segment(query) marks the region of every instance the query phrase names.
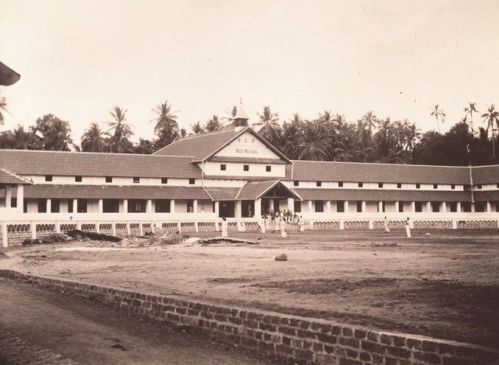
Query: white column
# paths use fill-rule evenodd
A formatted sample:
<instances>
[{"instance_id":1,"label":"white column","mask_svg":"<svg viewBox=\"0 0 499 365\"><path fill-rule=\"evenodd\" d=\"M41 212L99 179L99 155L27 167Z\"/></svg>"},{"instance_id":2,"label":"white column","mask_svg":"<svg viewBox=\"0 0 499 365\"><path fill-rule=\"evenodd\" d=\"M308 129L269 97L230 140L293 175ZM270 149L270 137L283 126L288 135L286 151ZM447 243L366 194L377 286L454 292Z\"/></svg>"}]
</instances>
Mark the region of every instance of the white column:
<instances>
[{"instance_id":1,"label":"white column","mask_svg":"<svg viewBox=\"0 0 499 365\"><path fill-rule=\"evenodd\" d=\"M123 202L123 209L125 214L128 213L128 199L124 199Z\"/></svg>"},{"instance_id":2,"label":"white column","mask_svg":"<svg viewBox=\"0 0 499 365\"><path fill-rule=\"evenodd\" d=\"M103 199L98 199L98 213L103 213Z\"/></svg>"},{"instance_id":3,"label":"white column","mask_svg":"<svg viewBox=\"0 0 499 365\"><path fill-rule=\"evenodd\" d=\"M328 200L326 202L326 209L325 209L328 214L332 213L331 212L331 202L332 201Z\"/></svg>"},{"instance_id":4,"label":"white column","mask_svg":"<svg viewBox=\"0 0 499 365\"><path fill-rule=\"evenodd\" d=\"M78 211L78 201L77 199L73 199L73 213L77 213Z\"/></svg>"},{"instance_id":5,"label":"white column","mask_svg":"<svg viewBox=\"0 0 499 365\"><path fill-rule=\"evenodd\" d=\"M24 211L24 185L18 185L17 188L17 207L18 213L22 214Z\"/></svg>"},{"instance_id":6,"label":"white column","mask_svg":"<svg viewBox=\"0 0 499 365\"><path fill-rule=\"evenodd\" d=\"M269 214L270 212L270 211L274 211L274 201L273 199L269 199Z\"/></svg>"},{"instance_id":7,"label":"white column","mask_svg":"<svg viewBox=\"0 0 499 365\"><path fill-rule=\"evenodd\" d=\"M431 206L431 202L427 202L426 205L427 209L427 213L431 213L432 211Z\"/></svg>"},{"instance_id":8,"label":"white column","mask_svg":"<svg viewBox=\"0 0 499 365\"><path fill-rule=\"evenodd\" d=\"M170 213L175 213L175 201L176 200L172 199L170 201Z\"/></svg>"},{"instance_id":9,"label":"white column","mask_svg":"<svg viewBox=\"0 0 499 365\"><path fill-rule=\"evenodd\" d=\"M487 201L486 205L486 209L487 213L491 213L492 212L492 208L491 203L490 201Z\"/></svg>"},{"instance_id":10,"label":"white column","mask_svg":"<svg viewBox=\"0 0 499 365\"><path fill-rule=\"evenodd\" d=\"M292 212L294 212L294 199L292 198L288 198L287 201L287 209Z\"/></svg>"},{"instance_id":11,"label":"white column","mask_svg":"<svg viewBox=\"0 0 499 365\"><path fill-rule=\"evenodd\" d=\"M219 215L219 201L215 201L215 212L214 212L216 217L220 216ZM256 208L256 203L255 205L255 210Z\"/></svg>"},{"instance_id":12,"label":"white column","mask_svg":"<svg viewBox=\"0 0 499 365\"><path fill-rule=\"evenodd\" d=\"M383 212L383 203L382 201L378 201L378 212L381 213Z\"/></svg>"},{"instance_id":13,"label":"white column","mask_svg":"<svg viewBox=\"0 0 499 365\"><path fill-rule=\"evenodd\" d=\"M460 213L462 209L461 204L461 202L457 202L457 206L456 211L458 213Z\"/></svg>"},{"instance_id":14,"label":"white column","mask_svg":"<svg viewBox=\"0 0 499 365\"><path fill-rule=\"evenodd\" d=\"M242 202L239 200L238 199L235 203L235 216L236 218L240 218L242 215Z\"/></svg>"},{"instance_id":15,"label":"white column","mask_svg":"<svg viewBox=\"0 0 499 365\"><path fill-rule=\"evenodd\" d=\"M7 208L11 208L11 205L12 191L10 186L5 186L5 207Z\"/></svg>"},{"instance_id":16,"label":"white column","mask_svg":"<svg viewBox=\"0 0 499 365\"><path fill-rule=\"evenodd\" d=\"M3 222L2 225L2 247L6 248L7 246L8 248L8 237L7 222Z\"/></svg>"},{"instance_id":17,"label":"white column","mask_svg":"<svg viewBox=\"0 0 499 365\"><path fill-rule=\"evenodd\" d=\"M349 211L349 201L345 201L345 207L344 205L345 209L345 213L348 213Z\"/></svg>"},{"instance_id":18,"label":"white column","mask_svg":"<svg viewBox=\"0 0 499 365\"><path fill-rule=\"evenodd\" d=\"M312 200L309 200L308 203L308 212L311 213L313 212Z\"/></svg>"},{"instance_id":19,"label":"white column","mask_svg":"<svg viewBox=\"0 0 499 365\"><path fill-rule=\"evenodd\" d=\"M442 207L441 205L442 211L442 213L446 213L447 211L447 205L445 201L443 202L442 203Z\"/></svg>"},{"instance_id":20,"label":"white column","mask_svg":"<svg viewBox=\"0 0 499 365\"><path fill-rule=\"evenodd\" d=\"M198 211L198 201L199 200L195 199L193 201L193 213L197 213Z\"/></svg>"},{"instance_id":21,"label":"white column","mask_svg":"<svg viewBox=\"0 0 499 365\"><path fill-rule=\"evenodd\" d=\"M255 209L255 213L254 213L256 218L261 218L262 214L261 207L261 198L257 198L259 199L256 199L254 205Z\"/></svg>"},{"instance_id":22,"label":"white column","mask_svg":"<svg viewBox=\"0 0 499 365\"><path fill-rule=\"evenodd\" d=\"M400 202L399 201L395 201L395 212L398 213L399 211L400 206Z\"/></svg>"},{"instance_id":23,"label":"white column","mask_svg":"<svg viewBox=\"0 0 499 365\"><path fill-rule=\"evenodd\" d=\"M146 213L152 213L152 200L150 199L149 198L146 202Z\"/></svg>"},{"instance_id":24,"label":"white column","mask_svg":"<svg viewBox=\"0 0 499 365\"><path fill-rule=\"evenodd\" d=\"M48 197L46 206L47 212L47 213L51 213L52 208L51 199L49 198Z\"/></svg>"},{"instance_id":25,"label":"white column","mask_svg":"<svg viewBox=\"0 0 499 365\"><path fill-rule=\"evenodd\" d=\"M362 213L366 213L367 209L366 208L366 201L362 201L362 207L361 209Z\"/></svg>"},{"instance_id":26,"label":"white column","mask_svg":"<svg viewBox=\"0 0 499 365\"><path fill-rule=\"evenodd\" d=\"M414 213L416 212L416 203L417 202L413 201L411 203L411 212Z\"/></svg>"}]
</instances>

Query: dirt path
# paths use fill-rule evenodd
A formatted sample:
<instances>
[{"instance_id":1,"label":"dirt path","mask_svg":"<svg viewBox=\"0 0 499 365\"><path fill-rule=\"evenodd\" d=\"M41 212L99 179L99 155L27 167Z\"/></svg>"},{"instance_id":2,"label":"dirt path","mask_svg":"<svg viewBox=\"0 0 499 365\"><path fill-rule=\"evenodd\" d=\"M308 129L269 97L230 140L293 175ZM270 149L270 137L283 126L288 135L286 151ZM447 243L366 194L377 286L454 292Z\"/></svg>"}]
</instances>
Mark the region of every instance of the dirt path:
<instances>
[{"instance_id":1,"label":"dirt path","mask_svg":"<svg viewBox=\"0 0 499 365\"><path fill-rule=\"evenodd\" d=\"M43 291L28 284L20 283L0 278L0 327L3 334L0 338L0 364L32 364L45 363L70 364L74 363L87 364L148 364L189 365L217 364L238 365L272 364L265 359L253 358L239 350L214 342L198 333L187 333L154 323L133 318L125 317L106 307L79 299Z\"/></svg>"}]
</instances>

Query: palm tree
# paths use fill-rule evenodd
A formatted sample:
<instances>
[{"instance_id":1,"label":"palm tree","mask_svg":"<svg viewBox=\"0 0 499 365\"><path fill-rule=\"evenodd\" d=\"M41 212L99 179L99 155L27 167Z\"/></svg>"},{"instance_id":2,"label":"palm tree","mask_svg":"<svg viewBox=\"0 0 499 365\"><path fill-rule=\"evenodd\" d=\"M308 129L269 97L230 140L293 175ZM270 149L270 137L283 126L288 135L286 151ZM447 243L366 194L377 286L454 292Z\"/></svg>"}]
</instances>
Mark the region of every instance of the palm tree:
<instances>
[{"instance_id":1,"label":"palm tree","mask_svg":"<svg viewBox=\"0 0 499 365\"><path fill-rule=\"evenodd\" d=\"M213 132L219 130L223 128L223 124L219 121L219 119L217 115L213 115L211 119L207 122L204 129L208 132Z\"/></svg>"},{"instance_id":2,"label":"palm tree","mask_svg":"<svg viewBox=\"0 0 499 365\"><path fill-rule=\"evenodd\" d=\"M320 133L320 132L312 122L307 122L303 131L303 140L299 146L301 150L299 157L299 159L310 160L327 160L328 155L329 141L328 137Z\"/></svg>"},{"instance_id":3,"label":"palm tree","mask_svg":"<svg viewBox=\"0 0 499 365\"><path fill-rule=\"evenodd\" d=\"M116 106L115 105L110 113L113 119L112 121L108 122L110 129L108 132L109 136L110 148L111 152L121 152L119 153L131 152L133 146L129 138L133 133L130 125L126 123L126 109ZM111 129L114 132L110 133Z\"/></svg>"},{"instance_id":4,"label":"palm tree","mask_svg":"<svg viewBox=\"0 0 499 365\"><path fill-rule=\"evenodd\" d=\"M435 117L437 124L438 129L439 133L440 131L439 119L442 123L444 122L444 118L446 115L442 109L439 109L439 105L437 103L435 106L434 104L434 109L431 113L430 115Z\"/></svg>"},{"instance_id":5,"label":"palm tree","mask_svg":"<svg viewBox=\"0 0 499 365\"><path fill-rule=\"evenodd\" d=\"M106 141L105 143L104 133L97 123L92 122L89 127L84 133L81 138L81 145L82 151L87 152L101 152L105 151L106 147Z\"/></svg>"},{"instance_id":6,"label":"palm tree","mask_svg":"<svg viewBox=\"0 0 499 365\"><path fill-rule=\"evenodd\" d=\"M361 117L361 121L364 126L366 126L369 131L369 134L372 135L373 128L377 128L376 127L379 121L373 111L369 111Z\"/></svg>"},{"instance_id":7,"label":"palm tree","mask_svg":"<svg viewBox=\"0 0 499 365\"><path fill-rule=\"evenodd\" d=\"M280 145L281 129L278 123L279 118L277 113L272 112L269 106L264 106L262 114L258 114L258 122L253 125L256 126L260 126L259 132L261 136L268 140L271 144L276 145Z\"/></svg>"},{"instance_id":8,"label":"palm tree","mask_svg":"<svg viewBox=\"0 0 499 365\"><path fill-rule=\"evenodd\" d=\"M299 154L297 151L297 147L300 143L302 138L303 127L304 121L298 113L294 113L290 121L291 122L285 122L282 129L282 136L283 146L276 146L287 156L292 159L298 158Z\"/></svg>"},{"instance_id":9,"label":"palm tree","mask_svg":"<svg viewBox=\"0 0 499 365\"><path fill-rule=\"evenodd\" d=\"M493 152L492 154L494 161L495 159L495 130L494 125L495 123L498 128L499 126L499 111L495 111L495 107L493 103L487 110L487 113L482 114L482 118L484 118L484 120L487 126L486 127L486 132L488 136L489 130L493 131L492 132L492 148Z\"/></svg>"},{"instance_id":10,"label":"palm tree","mask_svg":"<svg viewBox=\"0 0 499 365\"><path fill-rule=\"evenodd\" d=\"M7 105L6 98L4 97L0 97L0 125L3 125L4 121L4 118L3 111L7 112Z\"/></svg>"},{"instance_id":11,"label":"palm tree","mask_svg":"<svg viewBox=\"0 0 499 365\"><path fill-rule=\"evenodd\" d=\"M468 114L470 117L470 123L471 133L474 134L473 121L473 115L474 111L476 114L478 111L476 108L476 103L474 102L469 102L467 108L466 106L464 110L465 112L465 118Z\"/></svg>"},{"instance_id":12,"label":"palm tree","mask_svg":"<svg viewBox=\"0 0 499 365\"><path fill-rule=\"evenodd\" d=\"M162 147L168 145L179 137L179 128L177 120L178 117L173 113L171 103L170 105L167 99L165 102L158 105L152 110L157 114L156 123L154 129L155 134L159 137L155 144L159 147Z\"/></svg>"},{"instance_id":13,"label":"palm tree","mask_svg":"<svg viewBox=\"0 0 499 365\"><path fill-rule=\"evenodd\" d=\"M200 134L204 133L204 130L200 122L199 121L191 125L191 129L194 135L195 134Z\"/></svg>"}]
</instances>

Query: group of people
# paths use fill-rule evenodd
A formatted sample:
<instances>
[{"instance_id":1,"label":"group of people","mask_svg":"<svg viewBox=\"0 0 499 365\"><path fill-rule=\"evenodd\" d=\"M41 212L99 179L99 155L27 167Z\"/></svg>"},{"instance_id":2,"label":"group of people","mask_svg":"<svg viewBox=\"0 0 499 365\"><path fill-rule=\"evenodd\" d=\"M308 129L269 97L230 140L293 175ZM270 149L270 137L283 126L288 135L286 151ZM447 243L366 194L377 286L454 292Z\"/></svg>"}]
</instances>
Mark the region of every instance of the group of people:
<instances>
[{"instance_id":1,"label":"group of people","mask_svg":"<svg viewBox=\"0 0 499 365\"><path fill-rule=\"evenodd\" d=\"M405 226L406 234L408 238L411 238L411 224L410 219L408 216L405 222ZM389 233L390 231L388 224L389 223L387 218L385 215L384 220L384 229L386 233Z\"/></svg>"},{"instance_id":2,"label":"group of people","mask_svg":"<svg viewBox=\"0 0 499 365\"><path fill-rule=\"evenodd\" d=\"M297 213L292 211L288 209L284 209L284 210L275 211L273 210L268 211L270 212L266 212L262 215L262 219L266 219L271 221L271 223L273 223L277 220L282 220L287 223L292 224L298 224L301 218Z\"/></svg>"}]
</instances>

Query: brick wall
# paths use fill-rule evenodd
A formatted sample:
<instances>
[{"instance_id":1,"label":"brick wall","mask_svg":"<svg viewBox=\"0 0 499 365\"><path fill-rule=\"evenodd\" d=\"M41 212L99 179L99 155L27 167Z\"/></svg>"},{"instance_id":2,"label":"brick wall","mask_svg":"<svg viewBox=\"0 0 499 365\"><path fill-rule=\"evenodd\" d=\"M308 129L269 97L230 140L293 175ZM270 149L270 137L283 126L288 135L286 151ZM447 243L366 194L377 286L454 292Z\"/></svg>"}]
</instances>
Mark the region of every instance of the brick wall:
<instances>
[{"instance_id":1,"label":"brick wall","mask_svg":"<svg viewBox=\"0 0 499 365\"><path fill-rule=\"evenodd\" d=\"M450 341L439 340L428 337L384 332L366 328L316 319L311 319L270 312L224 306L163 296L157 296L81 283L25 275L12 271L2 270L0 276L29 282L49 290L55 290L60 293L75 295L109 305L129 315L140 316L176 325L188 325L210 333L226 343L233 344L293 363L308 365L360 365L375 364L398 365L421 365L425 364L446 365L499 365L499 352L488 348Z\"/></svg>"}]
</instances>

